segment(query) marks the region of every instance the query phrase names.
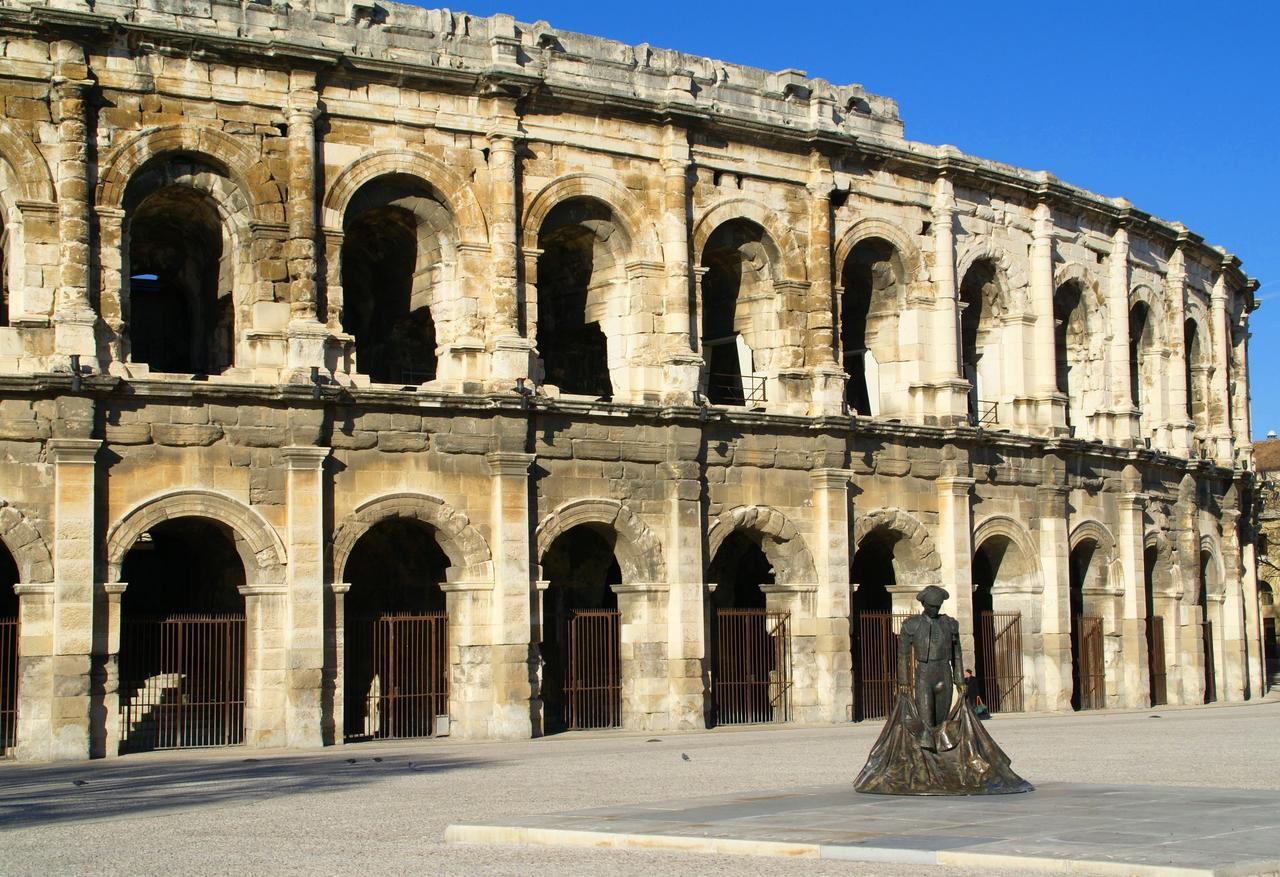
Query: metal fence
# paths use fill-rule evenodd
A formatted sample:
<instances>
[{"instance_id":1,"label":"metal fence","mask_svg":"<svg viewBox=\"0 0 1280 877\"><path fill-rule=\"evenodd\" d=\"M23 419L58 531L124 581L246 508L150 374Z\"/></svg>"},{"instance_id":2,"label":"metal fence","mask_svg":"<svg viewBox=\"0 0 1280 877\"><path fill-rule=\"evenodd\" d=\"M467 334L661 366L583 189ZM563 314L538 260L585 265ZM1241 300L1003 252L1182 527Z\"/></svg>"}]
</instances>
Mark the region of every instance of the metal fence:
<instances>
[{"instance_id":1,"label":"metal fence","mask_svg":"<svg viewBox=\"0 0 1280 877\"><path fill-rule=\"evenodd\" d=\"M707 397L714 404L758 406L766 401L766 380L763 376L753 375L710 373L707 378Z\"/></svg>"},{"instance_id":2,"label":"metal fence","mask_svg":"<svg viewBox=\"0 0 1280 877\"><path fill-rule=\"evenodd\" d=\"M8 756L16 742L17 711L18 657L18 643L19 627L18 618L0 618L0 757Z\"/></svg>"},{"instance_id":3,"label":"metal fence","mask_svg":"<svg viewBox=\"0 0 1280 877\"><path fill-rule=\"evenodd\" d=\"M244 741L245 618L237 615L185 615L152 620L127 621L123 624L119 662L120 730L120 752L233 745Z\"/></svg>"},{"instance_id":4,"label":"metal fence","mask_svg":"<svg viewBox=\"0 0 1280 877\"><path fill-rule=\"evenodd\" d=\"M1204 691L1204 703L1212 703L1217 701L1216 686L1216 669L1214 649L1213 622L1205 620L1202 624L1202 636L1204 659L1205 686Z\"/></svg>"},{"instance_id":5,"label":"metal fence","mask_svg":"<svg viewBox=\"0 0 1280 877\"><path fill-rule=\"evenodd\" d=\"M568 623L568 672L566 682L567 713L566 722L568 729L575 730L621 727L620 638L620 611L615 609L572 610Z\"/></svg>"},{"instance_id":6,"label":"metal fence","mask_svg":"<svg viewBox=\"0 0 1280 877\"><path fill-rule=\"evenodd\" d=\"M742 609L724 608L715 610L713 637L713 668L714 724L719 725L787 722L791 720L791 700L792 686L789 612L763 609Z\"/></svg>"},{"instance_id":7,"label":"metal fence","mask_svg":"<svg viewBox=\"0 0 1280 877\"><path fill-rule=\"evenodd\" d=\"M1102 618L1094 616L1077 615L1076 619L1078 702L1078 708L1082 710L1102 709L1105 705L1105 675Z\"/></svg>"},{"instance_id":8,"label":"metal fence","mask_svg":"<svg viewBox=\"0 0 1280 877\"><path fill-rule=\"evenodd\" d=\"M1024 710L1022 647L1020 623L1022 613L982 611L979 615L979 646L981 650L983 673L983 697L989 712L1018 712Z\"/></svg>"},{"instance_id":9,"label":"metal fence","mask_svg":"<svg viewBox=\"0 0 1280 877\"><path fill-rule=\"evenodd\" d=\"M449 691L447 613L390 613L357 621L351 635L344 640L344 660L349 665L343 682L348 686L345 735L347 740L416 738L437 735L448 715Z\"/></svg>"},{"instance_id":10,"label":"metal fence","mask_svg":"<svg viewBox=\"0 0 1280 877\"><path fill-rule=\"evenodd\" d=\"M1167 691L1167 679L1165 643L1165 628L1164 619L1161 615L1147 618L1147 632L1149 667L1149 691L1152 705L1166 704L1168 700Z\"/></svg>"},{"instance_id":11,"label":"metal fence","mask_svg":"<svg viewBox=\"0 0 1280 877\"><path fill-rule=\"evenodd\" d=\"M898 635L902 624L913 613L880 613L864 612L857 615L858 639L854 646L855 672L855 718L860 720L886 717L891 710L897 685L897 653Z\"/></svg>"}]
</instances>

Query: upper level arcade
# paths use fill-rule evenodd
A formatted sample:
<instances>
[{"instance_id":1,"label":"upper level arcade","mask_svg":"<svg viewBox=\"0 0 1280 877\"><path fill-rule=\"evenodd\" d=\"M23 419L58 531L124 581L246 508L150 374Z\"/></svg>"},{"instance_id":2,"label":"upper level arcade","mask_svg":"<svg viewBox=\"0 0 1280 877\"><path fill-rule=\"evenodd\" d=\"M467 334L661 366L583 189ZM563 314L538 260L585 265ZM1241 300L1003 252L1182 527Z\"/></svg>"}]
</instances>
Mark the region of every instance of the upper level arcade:
<instances>
[{"instance_id":1,"label":"upper level arcade","mask_svg":"<svg viewBox=\"0 0 1280 877\"><path fill-rule=\"evenodd\" d=\"M370 6L318 0L312 13L254 4L58 3L45 6L0 2L0 86L6 111L0 125L0 371L21 376L79 368L138 381L224 381L269 385L305 379L446 394L506 393L522 377L546 396L623 405L709 405L804 417L832 416L1081 439L1247 466L1249 449L1247 339L1255 286L1232 256L1179 225L1038 174L907 140L893 101L788 70L775 73L518 22L393 4Z\"/></svg>"}]
</instances>

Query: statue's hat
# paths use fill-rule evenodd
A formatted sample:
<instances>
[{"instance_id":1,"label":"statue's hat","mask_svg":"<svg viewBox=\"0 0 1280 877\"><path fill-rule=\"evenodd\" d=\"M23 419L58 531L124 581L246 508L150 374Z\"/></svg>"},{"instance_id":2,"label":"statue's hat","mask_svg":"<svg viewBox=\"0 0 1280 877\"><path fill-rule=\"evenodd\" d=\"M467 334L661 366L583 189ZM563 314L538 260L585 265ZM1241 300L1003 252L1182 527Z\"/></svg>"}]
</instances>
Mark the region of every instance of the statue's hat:
<instances>
[{"instance_id":1,"label":"statue's hat","mask_svg":"<svg viewBox=\"0 0 1280 877\"><path fill-rule=\"evenodd\" d=\"M936 585L929 585L918 592L916 599L922 604L926 606L941 606L949 597L949 593L944 589Z\"/></svg>"}]
</instances>

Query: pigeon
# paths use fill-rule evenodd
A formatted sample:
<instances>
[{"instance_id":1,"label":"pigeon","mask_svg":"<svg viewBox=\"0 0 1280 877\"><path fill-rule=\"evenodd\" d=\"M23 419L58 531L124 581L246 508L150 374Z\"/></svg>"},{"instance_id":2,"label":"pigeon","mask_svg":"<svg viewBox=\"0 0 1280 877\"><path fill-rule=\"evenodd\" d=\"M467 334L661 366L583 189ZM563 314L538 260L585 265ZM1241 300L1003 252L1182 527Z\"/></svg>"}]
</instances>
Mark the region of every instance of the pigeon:
<instances>
[{"instance_id":1,"label":"pigeon","mask_svg":"<svg viewBox=\"0 0 1280 877\"><path fill-rule=\"evenodd\" d=\"M384 760L380 757L374 757L372 760L376 763L380 763Z\"/></svg>"},{"instance_id":2,"label":"pigeon","mask_svg":"<svg viewBox=\"0 0 1280 877\"><path fill-rule=\"evenodd\" d=\"M81 779L73 780L73 785L78 786L82 786L87 784L87 781Z\"/></svg>"},{"instance_id":3,"label":"pigeon","mask_svg":"<svg viewBox=\"0 0 1280 877\"><path fill-rule=\"evenodd\" d=\"M347 760L346 758L346 763L351 764L355 764L358 760L353 758L348 758Z\"/></svg>"},{"instance_id":4,"label":"pigeon","mask_svg":"<svg viewBox=\"0 0 1280 877\"><path fill-rule=\"evenodd\" d=\"M682 760L687 762L691 761L691 760L690 756L686 753L681 753L681 756Z\"/></svg>"},{"instance_id":5,"label":"pigeon","mask_svg":"<svg viewBox=\"0 0 1280 877\"><path fill-rule=\"evenodd\" d=\"M647 740L644 742L650 743L657 742L661 742L661 738L651 738Z\"/></svg>"}]
</instances>

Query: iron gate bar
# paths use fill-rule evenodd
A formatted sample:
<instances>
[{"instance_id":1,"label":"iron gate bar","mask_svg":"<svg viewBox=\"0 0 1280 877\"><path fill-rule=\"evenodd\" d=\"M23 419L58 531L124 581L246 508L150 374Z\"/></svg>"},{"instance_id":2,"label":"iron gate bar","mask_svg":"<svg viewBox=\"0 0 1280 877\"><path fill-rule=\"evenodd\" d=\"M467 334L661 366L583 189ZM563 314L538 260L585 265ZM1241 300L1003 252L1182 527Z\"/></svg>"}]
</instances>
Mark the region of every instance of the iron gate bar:
<instances>
[{"instance_id":1,"label":"iron gate bar","mask_svg":"<svg viewBox=\"0 0 1280 877\"><path fill-rule=\"evenodd\" d=\"M438 732L437 718L448 715L449 682L447 626L449 616L443 612L421 613L406 612L385 614L358 622L357 648L368 647L371 660L370 688L361 697L364 703L363 722L354 733L352 727L346 730L345 739L407 739L431 736Z\"/></svg>"},{"instance_id":2,"label":"iron gate bar","mask_svg":"<svg viewBox=\"0 0 1280 877\"><path fill-rule=\"evenodd\" d=\"M18 644L19 626L17 618L0 618L0 758L8 755L16 743L17 713L18 658Z\"/></svg>"},{"instance_id":3,"label":"iron gate bar","mask_svg":"<svg viewBox=\"0 0 1280 877\"><path fill-rule=\"evenodd\" d=\"M1153 616L1148 618L1147 623L1149 670L1149 690L1152 706L1166 704L1168 700L1167 691L1167 677L1165 647L1165 628L1163 616Z\"/></svg>"},{"instance_id":4,"label":"iron gate bar","mask_svg":"<svg viewBox=\"0 0 1280 877\"><path fill-rule=\"evenodd\" d=\"M1103 640L1102 617L1078 615L1076 627L1077 639L1077 653L1079 660L1078 677L1080 688L1079 696L1080 710L1102 709L1105 705L1105 674Z\"/></svg>"},{"instance_id":5,"label":"iron gate bar","mask_svg":"<svg viewBox=\"0 0 1280 877\"><path fill-rule=\"evenodd\" d=\"M1020 612L1002 612L982 611L979 615L983 664L983 696L989 712L1019 712L1023 710L1023 674Z\"/></svg>"},{"instance_id":6,"label":"iron gate bar","mask_svg":"<svg viewBox=\"0 0 1280 877\"><path fill-rule=\"evenodd\" d=\"M568 622L568 641L569 663L566 684L567 728L572 731L621 727L620 640L620 611L616 609L571 610Z\"/></svg>"},{"instance_id":7,"label":"iron gate bar","mask_svg":"<svg viewBox=\"0 0 1280 877\"><path fill-rule=\"evenodd\" d=\"M901 625L912 613L863 612L858 614L858 641L856 645L859 660L856 684L856 702L857 716L861 719L883 718L889 714L897 684L897 641ZM909 667L909 675L914 671Z\"/></svg>"},{"instance_id":8,"label":"iron gate bar","mask_svg":"<svg viewBox=\"0 0 1280 877\"><path fill-rule=\"evenodd\" d=\"M1204 657L1205 685L1203 703L1216 703L1216 667L1213 637L1213 621L1206 620L1202 624L1202 636Z\"/></svg>"},{"instance_id":9,"label":"iron gate bar","mask_svg":"<svg viewBox=\"0 0 1280 877\"><path fill-rule=\"evenodd\" d=\"M792 685L791 668L790 612L762 609L726 609L715 609L713 687L716 725L790 722Z\"/></svg>"},{"instance_id":10,"label":"iron gate bar","mask_svg":"<svg viewBox=\"0 0 1280 877\"><path fill-rule=\"evenodd\" d=\"M238 615L178 615L160 619L129 621L123 623L120 658L120 752L233 745L244 742L244 677L245 617Z\"/></svg>"}]
</instances>

